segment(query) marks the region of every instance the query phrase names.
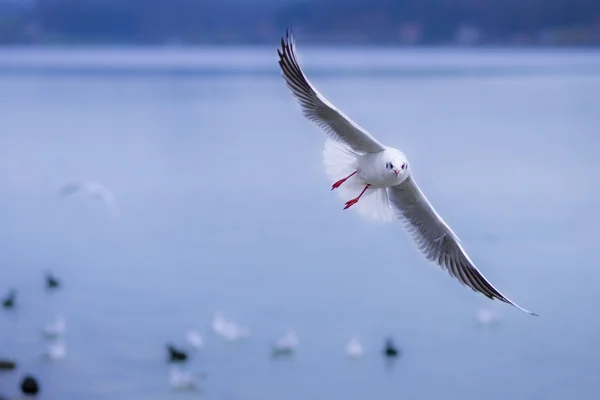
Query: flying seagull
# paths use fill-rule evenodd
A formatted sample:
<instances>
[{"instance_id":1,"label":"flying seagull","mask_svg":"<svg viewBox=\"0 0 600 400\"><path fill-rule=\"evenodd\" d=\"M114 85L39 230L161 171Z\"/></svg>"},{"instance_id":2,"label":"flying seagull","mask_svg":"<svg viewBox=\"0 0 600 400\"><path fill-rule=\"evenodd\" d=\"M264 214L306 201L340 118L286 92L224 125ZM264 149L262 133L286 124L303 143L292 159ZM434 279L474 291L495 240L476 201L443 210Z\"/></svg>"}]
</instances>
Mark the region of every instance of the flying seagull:
<instances>
[{"instance_id":1,"label":"flying seagull","mask_svg":"<svg viewBox=\"0 0 600 400\"><path fill-rule=\"evenodd\" d=\"M107 188L98 182L90 181L78 181L69 183L61 187L58 191L59 196L64 198L75 194L81 192L90 197L98 200L106 204L106 205L112 212L116 212L117 208L114 194Z\"/></svg>"},{"instance_id":2,"label":"flying seagull","mask_svg":"<svg viewBox=\"0 0 600 400\"><path fill-rule=\"evenodd\" d=\"M345 196L358 195L345 202L344 210L353 207L364 217L389 222L395 217L403 223L420 250L427 259L436 263L463 284L491 299L498 299L534 316L538 315L521 307L503 295L482 275L465 251L458 237L439 215L419 188L412 174L410 165L406 157L400 150L384 145L333 105L311 84L303 72L296 57L294 39L289 29L281 40L281 47L278 51L280 67L287 86L300 104L304 116L322 129L327 135L324 152L324 164L328 177L333 181L332 190L337 189Z\"/></svg>"}]
</instances>

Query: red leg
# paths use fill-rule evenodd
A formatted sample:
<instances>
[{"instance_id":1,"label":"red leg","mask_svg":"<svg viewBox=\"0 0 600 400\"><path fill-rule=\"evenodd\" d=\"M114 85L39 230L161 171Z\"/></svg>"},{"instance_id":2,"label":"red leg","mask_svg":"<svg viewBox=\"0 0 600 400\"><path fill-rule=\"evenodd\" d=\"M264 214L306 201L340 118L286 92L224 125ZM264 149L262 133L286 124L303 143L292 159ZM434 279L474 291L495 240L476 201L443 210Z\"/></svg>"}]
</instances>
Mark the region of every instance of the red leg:
<instances>
[{"instance_id":1,"label":"red leg","mask_svg":"<svg viewBox=\"0 0 600 400\"><path fill-rule=\"evenodd\" d=\"M360 194L357 197L346 202L345 205L344 210L347 209L358 202L361 197L370 186L371 185L367 184Z\"/></svg>"},{"instance_id":2,"label":"red leg","mask_svg":"<svg viewBox=\"0 0 600 400\"><path fill-rule=\"evenodd\" d=\"M353 173L346 177L338 181L333 184L331 190L335 189L342 185L345 181L357 173L357 171L354 171Z\"/></svg>"}]
</instances>

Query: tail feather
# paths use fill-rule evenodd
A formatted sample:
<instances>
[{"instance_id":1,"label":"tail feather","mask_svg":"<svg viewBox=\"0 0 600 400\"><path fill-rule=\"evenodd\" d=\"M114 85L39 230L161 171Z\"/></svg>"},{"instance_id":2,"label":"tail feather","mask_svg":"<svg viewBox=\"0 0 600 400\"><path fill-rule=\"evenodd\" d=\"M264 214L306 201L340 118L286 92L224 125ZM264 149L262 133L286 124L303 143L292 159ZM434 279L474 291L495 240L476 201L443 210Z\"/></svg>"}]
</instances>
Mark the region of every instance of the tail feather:
<instances>
[{"instance_id":1,"label":"tail feather","mask_svg":"<svg viewBox=\"0 0 600 400\"><path fill-rule=\"evenodd\" d=\"M329 179L333 182L348 176L356 170L357 164L357 160L360 155L342 143L329 139L325 141L324 154L324 164L326 173ZM388 197L386 189L375 189L369 188L363 195L358 203L350 207L366 219L376 221L391 222L393 215L388 201ZM366 184L360 177L354 175L342 184L339 188L335 189L340 197L344 202L356 197L364 188Z\"/></svg>"},{"instance_id":2,"label":"tail feather","mask_svg":"<svg viewBox=\"0 0 600 400\"><path fill-rule=\"evenodd\" d=\"M324 164L326 173L329 179L333 181L336 181L344 177L349 175L356 170L356 162L359 156L359 154L355 152L350 148L342 143L333 140L327 139L324 148Z\"/></svg>"}]
</instances>

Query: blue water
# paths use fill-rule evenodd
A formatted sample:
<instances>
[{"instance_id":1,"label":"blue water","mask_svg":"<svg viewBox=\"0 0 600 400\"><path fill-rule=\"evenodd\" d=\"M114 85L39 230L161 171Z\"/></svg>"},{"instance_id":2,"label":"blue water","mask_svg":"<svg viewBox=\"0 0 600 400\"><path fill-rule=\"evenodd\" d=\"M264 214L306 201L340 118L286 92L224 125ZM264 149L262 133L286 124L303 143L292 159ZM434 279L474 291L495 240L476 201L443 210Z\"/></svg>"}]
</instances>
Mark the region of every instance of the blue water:
<instances>
[{"instance_id":1,"label":"blue water","mask_svg":"<svg viewBox=\"0 0 600 400\"><path fill-rule=\"evenodd\" d=\"M298 43L301 60L314 84L341 109L385 143L402 149L409 156L416 179L440 214L450 224L484 274L509 297L541 316L535 318L471 292L421 256L400 224L373 224L346 210L325 176L321 160L324 135L304 117L279 76L275 49L155 49L43 50L5 49L0 51L0 294L12 287L19 289L18 309L0 312L0 357L16 358L20 364L18 371L0 374L0 394L15 397L22 374L33 373L41 382L43 399L160 399L193 398L256 400L355 399L566 399L596 399L600 386L600 332L597 252L599 213L600 52L589 51L433 50L356 50L305 49ZM189 363L189 369L208 373L200 394L177 393L169 389L165 342L183 343L186 330L199 329L206 345ZM110 218L102 204L83 197L58 199L56 189L75 179L94 179L113 190L120 210L119 218ZM39 359L45 345L39 329L58 313L68 317L67 360L52 363ZM251 329L249 340L228 344L210 332L210 322L216 309ZM297 331L301 344L294 359L271 360L268 345L290 328ZM502 325L495 329L478 328L475 311L488 306L503 315ZM403 350L403 357L390 365L379 356L385 337L392 336ZM343 351L352 334L360 334L366 352L363 360L349 362ZM43 269L53 269L65 286L54 294L43 290Z\"/></svg>"}]
</instances>

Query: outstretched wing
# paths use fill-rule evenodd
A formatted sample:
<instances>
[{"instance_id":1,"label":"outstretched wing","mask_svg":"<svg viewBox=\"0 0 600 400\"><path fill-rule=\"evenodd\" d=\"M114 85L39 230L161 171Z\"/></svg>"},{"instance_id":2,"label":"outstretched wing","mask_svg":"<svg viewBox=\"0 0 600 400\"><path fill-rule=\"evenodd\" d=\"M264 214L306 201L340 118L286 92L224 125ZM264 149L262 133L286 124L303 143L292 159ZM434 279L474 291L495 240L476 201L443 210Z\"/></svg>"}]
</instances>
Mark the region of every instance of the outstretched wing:
<instances>
[{"instance_id":1,"label":"outstretched wing","mask_svg":"<svg viewBox=\"0 0 600 400\"><path fill-rule=\"evenodd\" d=\"M302 107L303 115L322 129L334 140L341 141L358 153L369 153L383 151L386 147L379 142L369 133L353 121L334 106L317 91L308 80L302 71L296 57L293 35L288 31L285 38L281 38L281 49L278 49L279 63L287 85Z\"/></svg>"},{"instance_id":2,"label":"outstretched wing","mask_svg":"<svg viewBox=\"0 0 600 400\"><path fill-rule=\"evenodd\" d=\"M500 293L480 272L468 256L456 235L437 213L415 182L414 178L410 177L399 185L388 188L388 194L391 206L395 211L399 219L403 222L419 248L428 260L435 262L443 269L448 271L450 275L477 292L481 293L491 299L498 299L515 307L531 315L538 315L521 307Z\"/></svg>"},{"instance_id":3,"label":"outstretched wing","mask_svg":"<svg viewBox=\"0 0 600 400\"><path fill-rule=\"evenodd\" d=\"M100 200L106 204L112 212L117 212L117 207L113 193L108 189L99 183L91 181L81 181L79 182L73 182L65 185L58 190L58 194L62 197L66 197L75 193L81 191L92 197Z\"/></svg>"}]
</instances>

